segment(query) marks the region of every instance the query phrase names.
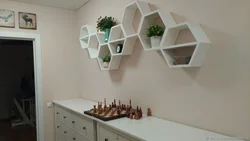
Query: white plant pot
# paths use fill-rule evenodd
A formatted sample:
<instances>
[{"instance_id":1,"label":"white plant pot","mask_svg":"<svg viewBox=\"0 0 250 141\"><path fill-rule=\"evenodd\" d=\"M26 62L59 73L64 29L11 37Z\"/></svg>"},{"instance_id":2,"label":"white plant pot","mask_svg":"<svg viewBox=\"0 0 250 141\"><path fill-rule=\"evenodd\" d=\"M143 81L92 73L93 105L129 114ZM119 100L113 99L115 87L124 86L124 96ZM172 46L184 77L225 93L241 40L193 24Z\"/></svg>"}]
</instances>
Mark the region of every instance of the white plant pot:
<instances>
[{"instance_id":1,"label":"white plant pot","mask_svg":"<svg viewBox=\"0 0 250 141\"><path fill-rule=\"evenodd\" d=\"M152 48L159 48L160 46L160 44L162 36L152 36L151 38L150 36L151 44Z\"/></svg>"}]
</instances>

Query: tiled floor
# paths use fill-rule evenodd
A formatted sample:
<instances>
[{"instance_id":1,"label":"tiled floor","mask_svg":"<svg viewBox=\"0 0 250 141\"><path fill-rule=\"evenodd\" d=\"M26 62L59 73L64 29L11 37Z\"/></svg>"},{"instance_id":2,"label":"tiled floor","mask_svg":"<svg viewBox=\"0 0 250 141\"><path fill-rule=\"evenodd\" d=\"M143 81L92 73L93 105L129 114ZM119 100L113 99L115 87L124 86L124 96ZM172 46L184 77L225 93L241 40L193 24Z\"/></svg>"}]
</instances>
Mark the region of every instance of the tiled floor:
<instances>
[{"instance_id":1,"label":"tiled floor","mask_svg":"<svg viewBox=\"0 0 250 141\"><path fill-rule=\"evenodd\" d=\"M36 141L36 133L35 129L27 125L23 126L19 126L12 128L11 127L10 121L6 120L1 121L0 119L0 141Z\"/></svg>"}]
</instances>

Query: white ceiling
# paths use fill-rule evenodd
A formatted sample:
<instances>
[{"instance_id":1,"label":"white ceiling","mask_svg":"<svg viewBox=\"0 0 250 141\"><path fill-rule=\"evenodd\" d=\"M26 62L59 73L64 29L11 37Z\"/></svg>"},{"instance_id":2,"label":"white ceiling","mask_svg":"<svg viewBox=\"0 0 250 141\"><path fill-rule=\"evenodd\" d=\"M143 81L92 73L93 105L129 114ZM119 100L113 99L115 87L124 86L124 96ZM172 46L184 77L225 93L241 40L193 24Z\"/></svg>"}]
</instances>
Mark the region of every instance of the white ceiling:
<instances>
[{"instance_id":1,"label":"white ceiling","mask_svg":"<svg viewBox=\"0 0 250 141\"><path fill-rule=\"evenodd\" d=\"M72 10L76 10L80 8L83 5L89 1L91 0L10 0L13 1L22 2L26 3L39 5L53 7L59 8L63 8Z\"/></svg>"}]
</instances>

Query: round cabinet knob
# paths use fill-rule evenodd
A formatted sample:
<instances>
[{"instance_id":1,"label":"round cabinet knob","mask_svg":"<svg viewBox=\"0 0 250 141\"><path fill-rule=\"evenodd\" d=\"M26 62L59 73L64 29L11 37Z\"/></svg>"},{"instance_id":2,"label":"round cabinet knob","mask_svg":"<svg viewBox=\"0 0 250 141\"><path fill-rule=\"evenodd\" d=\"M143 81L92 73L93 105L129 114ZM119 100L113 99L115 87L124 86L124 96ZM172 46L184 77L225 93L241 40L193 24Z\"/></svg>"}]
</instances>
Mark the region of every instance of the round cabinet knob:
<instances>
[{"instance_id":1,"label":"round cabinet knob","mask_svg":"<svg viewBox=\"0 0 250 141\"><path fill-rule=\"evenodd\" d=\"M65 119L66 117L67 116L62 117Z\"/></svg>"},{"instance_id":2,"label":"round cabinet knob","mask_svg":"<svg viewBox=\"0 0 250 141\"><path fill-rule=\"evenodd\" d=\"M55 113L58 115L59 113L60 112Z\"/></svg>"},{"instance_id":3,"label":"round cabinet knob","mask_svg":"<svg viewBox=\"0 0 250 141\"><path fill-rule=\"evenodd\" d=\"M105 141L108 141L107 137L106 139L105 137Z\"/></svg>"},{"instance_id":4,"label":"round cabinet knob","mask_svg":"<svg viewBox=\"0 0 250 141\"><path fill-rule=\"evenodd\" d=\"M68 132L64 131L64 135L65 134Z\"/></svg>"},{"instance_id":5,"label":"round cabinet knob","mask_svg":"<svg viewBox=\"0 0 250 141\"><path fill-rule=\"evenodd\" d=\"M83 127L83 130L86 130L86 127Z\"/></svg>"},{"instance_id":6,"label":"round cabinet knob","mask_svg":"<svg viewBox=\"0 0 250 141\"><path fill-rule=\"evenodd\" d=\"M73 140L76 140L76 138L73 138Z\"/></svg>"},{"instance_id":7,"label":"round cabinet knob","mask_svg":"<svg viewBox=\"0 0 250 141\"><path fill-rule=\"evenodd\" d=\"M75 123L75 121L72 121L72 123Z\"/></svg>"},{"instance_id":8,"label":"round cabinet knob","mask_svg":"<svg viewBox=\"0 0 250 141\"><path fill-rule=\"evenodd\" d=\"M60 126L57 126L58 129Z\"/></svg>"}]
</instances>

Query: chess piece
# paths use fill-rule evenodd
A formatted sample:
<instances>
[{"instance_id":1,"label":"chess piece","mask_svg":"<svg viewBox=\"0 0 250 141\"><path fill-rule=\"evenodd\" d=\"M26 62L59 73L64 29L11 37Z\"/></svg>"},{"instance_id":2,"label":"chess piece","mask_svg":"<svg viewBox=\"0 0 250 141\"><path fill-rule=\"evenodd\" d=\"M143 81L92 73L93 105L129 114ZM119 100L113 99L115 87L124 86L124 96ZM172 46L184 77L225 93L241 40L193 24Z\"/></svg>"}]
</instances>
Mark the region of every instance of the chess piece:
<instances>
[{"instance_id":1,"label":"chess piece","mask_svg":"<svg viewBox=\"0 0 250 141\"><path fill-rule=\"evenodd\" d=\"M131 98L130 101L130 109L132 109L131 102Z\"/></svg>"},{"instance_id":2,"label":"chess piece","mask_svg":"<svg viewBox=\"0 0 250 141\"><path fill-rule=\"evenodd\" d=\"M120 109L118 107L117 112L117 114L120 115L121 113Z\"/></svg>"},{"instance_id":3,"label":"chess piece","mask_svg":"<svg viewBox=\"0 0 250 141\"><path fill-rule=\"evenodd\" d=\"M131 110L130 115L130 119L133 119L133 114Z\"/></svg>"},{"instance_id":4,"label":"chess piece","mask_svg":"<svg viewBox=\"0 0 250 141\"><path fill-rule=\"evenodd\" d=\"M139 107L137 105L137 111L136 109L137 113L139 111Z\"/></svg>"},{"instance_id":5,"label":"chess piece","mask_svg":"<svg viewBox=\"0 0 250 141\"><path fill-rule=\"evenodd\" d=\"M114 107L114 103L112 101L112 109Z\"/></svg>"},{"instance_id":6,"label":"chess piece","mask_svg":"<svg viewBox=\"0 0 250 141\"><path fill-rule=\"evenodd\" d=\"M152 113L150 108L148 108L147 115L148 116L152 116Z\"/></svg>"},{"instance_id":7,"label":"chess piece","mask_svg":"<svg viewBox=\"0 0 250 141\"><path fill-rule=\"evenodd\" d=\"M97 112L96 105L94 105L94 107L93 112L96 113Z\"/></svg>"},{"instance_id":8,"label":"chess piece","mask_svg":"<svg viewBox=\"0 0 250 141\"><path fill-rule=\"evenodd\" d=\"M142 110L140 106L139 113L139 118L142 118Z\"/></svg>"},{"instance_id":9,"label":"chess piece","mask_svg":"<svg viewBox=\"0 0 250 141\"><path fill-rule=\"evenodd\" d=\"M116 100L114 98L114 108L116 108Z\"/></svg>"},{"instance_id":10,"label":"chess piece","mask_svg":"<svg viewBox=\"0 0 250 141\"><path fill-rule=\"evenodd\" d=\"M139 116L137 110L135 113L135 119L138 120L139 120Z\"/></svg>"}]
</instances>

